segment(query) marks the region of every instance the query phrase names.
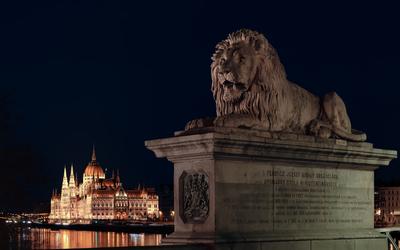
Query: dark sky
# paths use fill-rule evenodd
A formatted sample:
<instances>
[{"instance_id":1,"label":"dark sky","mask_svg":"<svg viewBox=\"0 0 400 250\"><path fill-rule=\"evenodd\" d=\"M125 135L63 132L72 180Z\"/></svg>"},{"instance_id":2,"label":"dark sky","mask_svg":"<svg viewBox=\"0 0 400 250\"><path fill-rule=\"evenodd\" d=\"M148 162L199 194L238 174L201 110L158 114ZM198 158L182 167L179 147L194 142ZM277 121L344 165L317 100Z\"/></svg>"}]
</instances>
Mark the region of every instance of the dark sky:
<instances>
[{"instance_id":1,"label":"dark sky","mask_svg":"<svg viewBox=\"0 0 400 250\"><path fill-rule=\"evenodd\" d=\"M126 187L132 187L138 184L153 185L172 182L172 165L165 160L156 159L144 146L144 140L171 136L174 131L181 130L187 121L195 118L214 115L215 108L210 89L210 57L216 44L230 33L240 28L249 28L263 32L277 50L286 69L289 79L318 95L335 90L345 100L354 128L365 131L371 141L379 148L400 149L399 89L400 42L398 6L357 4L329 4L325 1L319 4L294 3L278 1L181 1L112 1L36 1L0 3L0 99L0 112L6 136L0 137L3 154L0 165L3 180L0 186L0 208L29 208L42 201L49 201L52 188L60 188L64 164L74 164L80 176L90 157L92 145L96 144L98 159L103 168L119 169ZM377 171L377 181L391 182L400 180L400 172L397 161L393 161L390 167Z\"/></svg>"}]
</instances>

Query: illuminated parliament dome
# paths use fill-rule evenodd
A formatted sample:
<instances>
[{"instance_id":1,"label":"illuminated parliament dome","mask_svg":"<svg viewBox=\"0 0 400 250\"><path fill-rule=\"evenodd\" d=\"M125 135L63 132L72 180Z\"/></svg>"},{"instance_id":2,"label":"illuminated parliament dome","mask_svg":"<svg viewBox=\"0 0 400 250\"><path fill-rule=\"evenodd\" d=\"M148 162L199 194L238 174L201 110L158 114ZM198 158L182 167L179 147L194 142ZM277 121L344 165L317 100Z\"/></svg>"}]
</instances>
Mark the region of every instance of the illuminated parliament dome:
<instances>
[{"instance_id":1,"label":"illuminated parliament dome","mask_svg":"<svg viewBox=\"0 0 400 250\"><path fill-rule=\"evenodd\" d=\"M95 148L93 147L92 159L91 160L86 167L84 173L85 176L90 177L97 177L103 179L105 178L105 174L102 168L99 164L96 159Z\"/></svg>"}]
</instances>

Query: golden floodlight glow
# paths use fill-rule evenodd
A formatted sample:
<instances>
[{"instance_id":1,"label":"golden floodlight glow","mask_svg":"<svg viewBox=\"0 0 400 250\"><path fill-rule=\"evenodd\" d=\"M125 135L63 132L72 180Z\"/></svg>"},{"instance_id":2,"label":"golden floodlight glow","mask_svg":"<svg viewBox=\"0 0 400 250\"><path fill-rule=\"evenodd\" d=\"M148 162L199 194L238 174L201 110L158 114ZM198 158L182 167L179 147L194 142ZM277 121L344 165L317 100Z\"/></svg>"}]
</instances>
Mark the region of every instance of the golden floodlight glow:
<instances>
[{"instance_id":1,"label":"golden floodlight glow","mask_svg":"<svg viewBox=\"0 0 400 250\"><path fill-rule=\"evenodd\" d=\"M140 186L136 189L124 189L118 170L116 174L112 171L112 177L107 179L105 173L97 160L95 149L93 149L91 160L88 164L83 174L83 182L79 183L77 175L74 175L74 170L71 164L69 179L66 166L64 167L64 171L60 195L55 189L51 198L51 211L49 217L49 223L61 223L66 225L72 223L89 223L93 220L136 220L159 219L159 199L154 188L145 188Z\"/></svg>"}]
</instances>

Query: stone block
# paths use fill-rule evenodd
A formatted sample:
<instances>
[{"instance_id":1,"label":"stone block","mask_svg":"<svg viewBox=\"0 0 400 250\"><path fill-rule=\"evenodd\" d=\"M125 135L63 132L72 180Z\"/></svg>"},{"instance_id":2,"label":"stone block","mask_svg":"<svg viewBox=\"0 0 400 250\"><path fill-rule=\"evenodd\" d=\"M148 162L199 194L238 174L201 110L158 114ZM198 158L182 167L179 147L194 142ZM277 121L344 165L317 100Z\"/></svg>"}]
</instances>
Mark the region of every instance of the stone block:
<instances>
[{"instance_id":1,"label":"stone block","mask_svg":"<svg viewBox=\"0 0 400 250\"><path fill-rule=\"evenodd\" d=\"M343 240L340 239L336 240L316 240L311 242L311 249L314 250L355 250L355 240Z\"/></svg>"},{"instance_id":2,"label":"stone block","mask_svg":"<svg viewBox=\"0 0 400 250\"><path fill-rule=\"evenodd\" d=\"M378 238L376 239L356 239L355 242L355 250L369 250L384 249L388 249L388 242L386 238Z\"/></svg>"},{"instance_id":3,"label":"stone block","mask_svg":"<svg viewBox=\"0 0 400 250\"><path fill-rule=\"evenodd\" d=\"M261 243L257 242L253 242L249 243L238 243L222 244L218 244L212 249L221 250L262 250L261 245Z\"/></svg>"},{"instance_id":4,"label":"stone block","mask_svg":"<svg viewBox=\"0 0 400 250\"><path fill-rule=\"evenodd\" d=\"M261 249L264 250L312 250L311 247L310 241L287 241L283 242L263 242L261 245Z\"/></svg>"}]
</instances>

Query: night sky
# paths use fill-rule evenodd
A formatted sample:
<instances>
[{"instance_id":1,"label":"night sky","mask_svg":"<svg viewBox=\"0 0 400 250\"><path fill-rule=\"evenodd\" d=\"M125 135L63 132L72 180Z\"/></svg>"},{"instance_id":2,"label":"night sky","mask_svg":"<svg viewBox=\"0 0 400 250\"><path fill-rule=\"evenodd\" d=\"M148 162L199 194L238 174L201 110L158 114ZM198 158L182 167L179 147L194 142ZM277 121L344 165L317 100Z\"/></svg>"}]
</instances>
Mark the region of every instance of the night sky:
<instances>
[{"instance_id":1,"label":"night sky","mask_svg":"<svg viewBox=\"0 0 400 250\"><path fill-rule=\"evenodd\" d=\"M0 193L0 210L29 210L41 202L49 202L53 187L60 189L64 165L73 163L81 181L83 171L90 158L92 144L96 146L98 160L104 169L119 169L125 188L136 187L139 183L149 186L172 183L172 166L166 159L158 159L144 147L144 140L171 136L174 131L181 130L189 119L215 115L215 106L210 89L210 59L216 44L237 29L248 28L263 32L278 52L290 79L313 93L321 96L334 90L344 99L354 128L365 131L369 141L377 147L400 150L399 92L400 42L398 7L386 5L346 4L341 5L322 3L305 4L276 1L218 1L184 1L180 3L173 1L114 1L52 1L39 3L35 1L0 3L0 166L1 170ZM380 183L400 183L399 161L393 161L390 167L377 171L376 181Z\"/></svg>"}]
</instances>

